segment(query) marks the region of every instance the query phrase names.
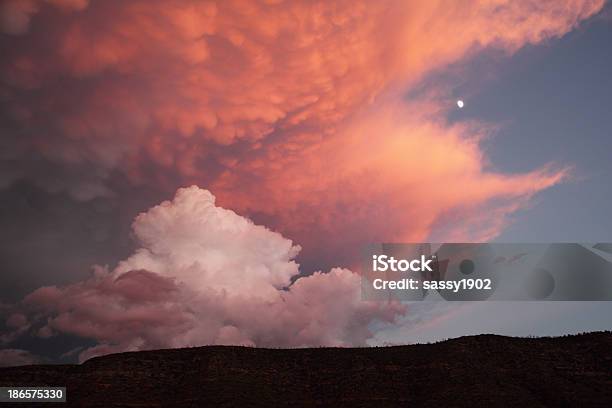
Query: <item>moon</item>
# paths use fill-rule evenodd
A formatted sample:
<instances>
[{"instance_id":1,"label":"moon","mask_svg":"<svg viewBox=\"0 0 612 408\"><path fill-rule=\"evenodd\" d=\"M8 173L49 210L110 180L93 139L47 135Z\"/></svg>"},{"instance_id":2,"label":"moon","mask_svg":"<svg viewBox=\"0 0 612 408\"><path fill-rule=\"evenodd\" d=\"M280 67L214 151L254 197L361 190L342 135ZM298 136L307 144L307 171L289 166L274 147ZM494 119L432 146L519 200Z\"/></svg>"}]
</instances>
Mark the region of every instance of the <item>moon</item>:
<instances>
[{"instance_id":1,"label":"moon","mask_svg":"<svg viewBox=\"0 0 612 408\"><path fill-rule=\"evenodd\" d=\"M457 105L460 109L464 107L464 101L462 100L457 100Z\"/></svg>"}]
</instances>

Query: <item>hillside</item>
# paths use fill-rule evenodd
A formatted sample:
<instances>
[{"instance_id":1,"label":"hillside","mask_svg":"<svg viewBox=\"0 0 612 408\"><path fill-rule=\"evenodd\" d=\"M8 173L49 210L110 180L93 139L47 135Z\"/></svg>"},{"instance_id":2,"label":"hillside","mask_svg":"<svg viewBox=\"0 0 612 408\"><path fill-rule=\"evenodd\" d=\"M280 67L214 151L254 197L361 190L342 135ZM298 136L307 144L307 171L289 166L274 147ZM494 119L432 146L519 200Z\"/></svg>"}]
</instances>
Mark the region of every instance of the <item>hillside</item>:
<instances>
[{"instance_id":1,"label":"hillside","mask_svg":"<svg viewBox=\"0 0 612 408\"><path fill-rule=\"evenodd\" d=\"M377 406L549 406L612 406L612 332L552 338L512 338L490 335L467 337L432 344L374 348L267 349L218 346L125 353L95 358L81 365L29 366L0 369L0 386L35 385L67 386L68 403L57 405L79 407L148 407L169 406L192 407L215 406Z\"/></svg>"}]
</instances>

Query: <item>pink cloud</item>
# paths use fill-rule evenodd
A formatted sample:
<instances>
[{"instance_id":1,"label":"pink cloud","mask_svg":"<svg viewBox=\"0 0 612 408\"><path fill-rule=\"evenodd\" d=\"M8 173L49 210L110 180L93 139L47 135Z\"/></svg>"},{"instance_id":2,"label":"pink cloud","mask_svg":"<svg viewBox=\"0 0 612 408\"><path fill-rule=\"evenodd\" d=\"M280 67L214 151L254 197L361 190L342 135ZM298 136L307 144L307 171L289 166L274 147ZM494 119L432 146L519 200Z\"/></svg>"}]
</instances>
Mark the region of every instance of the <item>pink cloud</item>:
<instances>
[{"instance_id":1,"label":"pink cloud","mask_svg":"<svg viewBox=\"0 0 612 408\"><path fill-rule=\"evenodd\" d=\"M142 247L111 271L97 267L91 279L64 287L42 287L24 298L22 306L36 321L44 324L42 329L47 337L53 333L67 333L96 340L100 344L81 353L81 360L104 353L166 347L180 347L210 344L238 344L266 346L363 345L372 335L369 325L374 322L390 323L405 310L401 305L361 301L360 277L347 269L334 268L328 273L316 273L307 277L301 277L291 284L291 278L299 273L298 265L292 260L299 250L291 241L228 210L215 206L213 194L194 186L178 190L173 200L164 202L137 217L132 228Z\"/></svg>"},{"instance_id":2,"label":"pink cloud","mask_svg":"<svg viewBox=\"0 0 612 408\"><path fill-rule=\"evenodd\" d=\"M508 216L526 205L534 194L561 181L567 176L569 169L549 165L528 173L513 175L501 174L490 169L479 146L480 140L488 136L488 130L476 126L463 124L448 126L425 108L417 106L406 111L405 104L374 109L337 131L335 137L323 140L311 149L298 149L290 155L284 154L284 149L271 150L263 161L258 157L242 161L243 170L236 169L226 173L211 185L222 203L230 203L245 213L274 213L272 226L299 240L306 250L329 254L337 260L339 252L348 250L354 254L364 242L416 242L426 240L433 231L449 240L487 240L498 234L509 221ZM256 181L244 184L246 177Z\"/></svg>"},{"instance_id":3,"label":"pink cloud","mask_svg":"<svg viewBox=\"0 0 612 408\"><path fill-rule=\"evenodd\" d=\"M51 192L66 191L79 200L113 196L115 179L169 193L185 183L200 185L217 194L219 206L209 191L196 188L178 190L176 197L138 216L132 228L142 247L112 270L97 268L92 279L64 287L41 287L24 301L38 319L48 318L39 334L47 337L58 331L96 339L100 346L82 352L82 358L106 352L217 343L269 345L363 344L370 334L367 326L374 320L391 321L399 310L359 301L358 276L343 267L291 281L300 271L294 259L301 249L285 236L298 241L306 250L352 270L357 246L369 241L419 241L435 233L452 240L482 240L498 235L514 212L526 206L533 195L563 180L569 170L549 164L521 174L503 174L491 168L479 142L489 135L487 124L448 125L441 97L419 97L408 102L403 98L427 76L485 49L500 49L510 54L525 45L560 37L600 10L603 0L442 2L300 1L283 2L251 1L36 1L19 0L3 3L0 27L13 35L0 64L0 95L7 100L0 189L24 178ZM221 207L262 219L279 234ZM444 94L436 87L428 95Z\"/></svg>"},{"instance_id":4,"label":"pink cloud","mask_svg":"<svg viewBox=\"0 0 612 408\"><path fill-rule=\"evenodd\" d=\"M41 13L51 7L45 2L20 0L14 4L32 4L46 29L37 31L35 24L17 40L0 66L4 92L11 97L10 124L16 136L7 143L6 156L17 162L0 179L1 186L26 177L53 191L67 190L80 200L113 193L107 182L117 169L134 183L161 186L169 192L176 188L176 176L186 183L209 186L254 170L266 189L278 188L273 179L286 158L298 155L297 161L307 172L321 141L342 146L357 122L362 124L370 109L401 109L405 116L423 117L424 104L418 103L398 108L402 94L411 90L424 76L486 48L500 48L510 53L524 45L560 36L602 8L603 1L503 1L451 4L433 1L427 3L347 1L242 2L156 1L107 2L55 1L63 13ZM237 208L257 207L258 196L249 201L231 188L222 193L214 189L226 205ZM40 170L26 159L34 155L55 168ZM347 163L336 160L328 162L328 173L339 173ZM291 194L282 206L296 206L298 198ZM439 124L431 139L444 132L455 132ZM307 201L319 188L312 188L298 199ZM510 181L497 189L513 193ZM386 143L379 131L368 137ZM269 208L266 214L275 217L280 208ZM248 177L241 177L236 184L248 184ZM382 124L396 134L393 123ZM473 161L485 160L478 151ZM309 183L301 177L294 183Z\"/></svg>"}]
</instances>

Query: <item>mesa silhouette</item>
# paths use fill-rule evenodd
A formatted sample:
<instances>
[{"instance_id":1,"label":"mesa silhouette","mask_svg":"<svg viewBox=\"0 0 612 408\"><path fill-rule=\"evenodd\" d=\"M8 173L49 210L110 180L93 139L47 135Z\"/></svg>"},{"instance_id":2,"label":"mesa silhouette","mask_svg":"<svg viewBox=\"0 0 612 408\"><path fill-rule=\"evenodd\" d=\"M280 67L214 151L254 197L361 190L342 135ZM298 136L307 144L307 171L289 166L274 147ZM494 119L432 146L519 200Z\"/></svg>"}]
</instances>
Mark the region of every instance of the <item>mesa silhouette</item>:
<instances>
[{"instance_id":1,"label":"mesa silhouette","mask_svg":"<svg viewBox=\"0 0 612 408\"><path fill-rule=\"evenodd\" d=\"M226 346L217 346L122 353L92 359L80 365L55 365L0 368L0 386L66 386L68 402L60 405L66 407L149 407L175 406L186 407L223 406L344 406L373 407L400 406L612 406L612 332L599 332L552 338L512 338L494 335L471 336L430 344L369 348L268 349ZM56 404L38 404L47 407Z\"/></svg>"}]
</instances>

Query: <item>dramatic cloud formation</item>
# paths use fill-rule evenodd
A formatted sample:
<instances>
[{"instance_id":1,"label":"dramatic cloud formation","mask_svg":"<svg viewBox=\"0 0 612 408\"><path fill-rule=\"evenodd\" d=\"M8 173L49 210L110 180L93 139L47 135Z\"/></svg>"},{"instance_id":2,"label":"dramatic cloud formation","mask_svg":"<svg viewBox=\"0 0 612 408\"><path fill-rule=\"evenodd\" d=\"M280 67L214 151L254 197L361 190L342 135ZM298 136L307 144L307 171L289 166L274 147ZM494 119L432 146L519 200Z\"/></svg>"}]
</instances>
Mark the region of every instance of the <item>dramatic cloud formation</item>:
<instances>
[{"instance_id":1,"label":"dramatic cloud formation","mask_svg":"<svg viewBox=\"0 0 612 408\"><path fill-rule=\"evenodd\" d=\"M278 166L277 171L266 175L266 183L240 183L257 172L257 164L246 162L247 172L230 172L211 185L213 190L225 194L231 189L226 201L231 201L239 208L247 208L259 214L277 208L275 226L280 226L290 236L297 236L306 249L316 248L318 253L330 250L337 261L339 247L355 252L363 242L413 242L422 240L434 231L450 240L486 240L496 235L506 223L506 216L524 205L533 194L556 183L564 177L566 169L551 170L545 168L525 174L509 176L486 172L484 160L478 144L486 132L473 126L445 126L437 121L415 114L405 117L402 109L385 108L382 112L376 111L356 120L332 138L321 141L316 148L288 157L279 151L271 154L265 161ZM262 200L252 200L252 196L260 196ZM303 234L314 229L319 233Z\"/></svg>"},{"instance_id":2,"label":"dramatic cloud formation","mask_svg":"<svg viewBox=\"0 0 612 408\"><path fill-rule=\"evenodd\" d=\"M375 322L393 322L397 314L403 313L403 307L393 304L361 301L359 276L348 270L338 268L300 278L289 287L291 278L299 273L298 266L292 259L299 250L291 241L228 210L215 206L212 194L195 186L178 190L173 202L167 201L138 216L133 225L133 230L142 247L111 271L97 267L92 279L65 287L42 287L25 298L21 307L31 316L28 320L22 313L12 315L7 324L20 333L31 328L40 337L49 337L57 333L72 334L96 340L100 344L81 353L81 359L110 352L168 347L180 347L209 344L240 344L262 346L363 345L372 335L368 326Z\"/></svg>"},{"instance_id":3,"label":"dramatic cloud formation","mask_svg":"<svg viewBox=\"0 0 612 408\"><path fill-rule=\"evenodd\" d=\"M468 235L483 238L499 232L498 221L521 205L521 201L492 205L498 199L524 198L558 181L563 173L540 170L516 177L489 174L471 129L447 128L438 101L402 103L402 95L427 74L489 46L512 52L523 45L562 35L601 8L603 1L485 2L302 2L98 1L16 1L4 5L3 29L12 35L0 66L4 112L1 123L4 140L0 186L25 178L52 192L66 190L79 200L114 194L112 179L119 174L136 184L148 184L170 192L180 184L197 183L213 190L222 204L260 219L305 244L331 231L336 237L349 230L355 233L368 215L379 214L399 227L396 236L422 237L443 220L472 219L484 205L492 214ZM430 195L432 184L445 191L432 210L412 198ZM386 235L389 229L378 225L373 236ZM461 193L454 186L459 181L472 187ZM423 162L430 152L436 155L432 164ZM390 201L384 208L377 202L383 196ZM363 173L367 173L372 183L362 183ZM379 186L375 196L370 195L373 183Z\"/></svg>"},{"instance_id":4,"label":"dramatic cloud formation","mask_svg":"<svg viewBox=\"0 0 612 408\"><path fill-rule=\"evenodd\" d=\"M11 318L11 336L34 331L42 338L62 332L95 339L100 346L84 351L82 358L111 351L217 343L268 345L363 344L370 335L368 325L375 320L392 321L398 309L359 301L358 278L353 272L359 246L370 241L418 241L434 235L439 239L480 240L498 235L512 213L524 207L536 193L563 180L569 170L548 163L522 174L500 174L488 161L479 142L490 135L491 125L479 123L449 124L447 90L441 84L423 84L428 77L479 52L495 49L511 54L523 46L560 37L600 10L604 0L503 1L327 1L51 0L9 0L0 4L0 181L0 190L22 182L51 193L65 193L79 203L104 199L119 208L144 189L167 197L182 185L195 184L204 188L179 189L175 199L138 216L132 228L142 247L112 270L97 267L93 278L64 287L46 286L29 295L23 303L28 313ZM290 281L301 272L293 260L300 249L284 236L302 244L309 263L343 267ZM274 233L216 205L210 190L220 203L280 233Z\"/></svg>"}]
</instances>

